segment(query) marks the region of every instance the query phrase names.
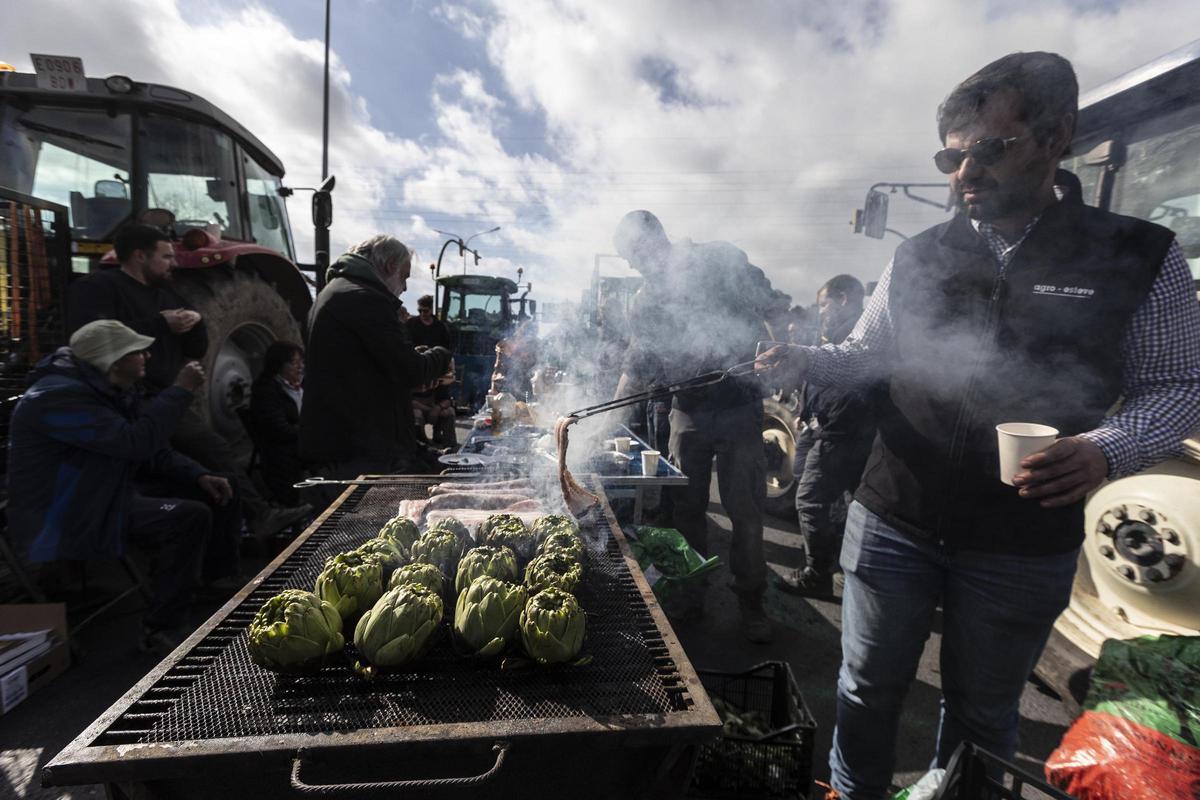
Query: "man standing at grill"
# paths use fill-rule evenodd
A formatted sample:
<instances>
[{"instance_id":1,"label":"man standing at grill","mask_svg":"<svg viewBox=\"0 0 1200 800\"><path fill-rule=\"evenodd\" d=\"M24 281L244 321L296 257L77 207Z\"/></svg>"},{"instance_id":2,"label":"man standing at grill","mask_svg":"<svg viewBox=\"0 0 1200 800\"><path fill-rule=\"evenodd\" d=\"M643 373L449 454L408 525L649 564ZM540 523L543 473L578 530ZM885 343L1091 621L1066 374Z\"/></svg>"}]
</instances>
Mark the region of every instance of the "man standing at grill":
<instances>
[{"instance_id":1,"label":"man standing at grill","mask_svg":"<svg viewBox=\"0 0 1200 800\"><path fill-rule=\"evenodd\" d=\"M843 798L883 798L891 781L899 710L930 630L935 607L942 603L942 711L935 764L942 767L965 739L1008 759L1017 749L1018 700L1058 615L1068 604L1083 532L1084 498L1104 480L1134 473L1168 456L1200 423L1200 314L1183 251L1167 228L1084 206L1074 195L1055 192L1055 168L1071 143L1077 111L1077 82L1069 61L1049 53L1013 53L985 67L953 90L937 112L939 135L945 147L934 158L960 204L958 216L901 244L853 333L842 345L771 351L761 360L764 367L791 362L814 384L848 384L878 374L888 389L878 407L878 435L849 515L841 557L845 580L837 720L831 757L832 782ZM1023 460L1013 488L1000 480L995 425L1011 421L1048 423L1063 435L1053 446ZM1104 417L1120 396L1124 404L1114 416Z\"/></svg>"},{"instance_id":2,"label":"man standing at grill","mask_svg":"<svg viewBox=\"0 0 1200 800\"><path fill-rule=\"evenodd\" d=\"M624 397L655 384L674 382L754 359L757 342L770 338L764 321L787 309L791 299L772 289L762 271L750 264L744 252L726 242L670 242L659 220L647 210L629 212L620 222L613 239L618 253L646 279L633 301L630 344L616 395ZM673 522L697 551L707 554L707 512L713 465L715 460L721 501L732 523L730 564L745 637L755 643L769 642L773 635L762 603L767 579L762 545L766 463L762 444L763 394L756 380L731 377L715 385L679 393L673 398L670 416L670 452L689 482L673 495ZM694 611L702 611L702 596Z\"/></svg>"},{"instance_id":3,"label":"man standing at grill","mask_svg":"<svg viewBox=\"0 0 1200 800\"><path fill-rule=\"evenodd\" d=\"M409 248L393 237L380 234L354 246L329 269L330 280L318 296L310 314L307 371L300 430L300 454L321 476L343 479L366 473L384 474L420 471L411 394L414 388L432 383L447 371L451 352L440 346L416 353L406 326L400 319L398 295L405 290L412 265Z\"/></svg>"},{"instance_id":4,"label":"man standing at grill","mask_svg":"<svg viewBox=\"0 0 1200 800\"><path fill-rule=\"evenodd\" d=\"M844 507L844 496L857 488L875 433L867 387L839 387L821 386L808 382L803 389L803 413L811 443L803 452L802 468L797 468L798 484L795 500L799 527L805 543L805 565L781 576L780 588L802 595L826 597L832 594L834 571L837 565L841 536L841 516L834 511ZM863 312L864 288L859 280L849 275L838 275L827 282L816 294L822 343L838 344L845 340Z\"/></svg>"}]
</instances>

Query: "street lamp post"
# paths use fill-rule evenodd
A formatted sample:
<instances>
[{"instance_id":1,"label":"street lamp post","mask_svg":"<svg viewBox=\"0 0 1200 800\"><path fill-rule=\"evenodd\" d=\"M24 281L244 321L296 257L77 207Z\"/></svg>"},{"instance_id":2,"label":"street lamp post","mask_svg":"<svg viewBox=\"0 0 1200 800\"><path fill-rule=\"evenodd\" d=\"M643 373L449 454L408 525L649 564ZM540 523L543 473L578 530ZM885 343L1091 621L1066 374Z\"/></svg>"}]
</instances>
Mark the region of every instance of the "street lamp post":
<instances>
[{"instance_id":1,"label":"street lamp post","mask_svg":"<svg viewBox=\"0 0 1200 800\"><path fill-rule=\"evenodd\" d=\"M458 246L460 254L464 259L464 275L465 273L465 253L470 253L475 257L475 261L477 265L481 257L477 250L472 250L467 247L468 243L478 236L499 231L501 227L497 226L490 229L473 234L464 241L459 234L434 229L436 233L449 237L442 245L434 271L434 291L435 307L438 307L438 288L437 279L440 275L442 261L446 248L453 243Z\"/></svg>"}]
</instances>

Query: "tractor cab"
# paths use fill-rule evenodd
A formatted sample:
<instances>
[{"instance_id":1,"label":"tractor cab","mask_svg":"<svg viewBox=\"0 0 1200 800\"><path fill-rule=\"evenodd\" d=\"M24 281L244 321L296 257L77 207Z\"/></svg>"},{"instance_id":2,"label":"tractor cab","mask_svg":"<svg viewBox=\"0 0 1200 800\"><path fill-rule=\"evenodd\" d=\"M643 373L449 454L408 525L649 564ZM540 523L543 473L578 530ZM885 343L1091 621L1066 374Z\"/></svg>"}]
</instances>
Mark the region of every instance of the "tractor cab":
<instances>
[{"instance_id":1,"label":"tractor cab","mask_svg":"<svg viewBox=\"0 0 1200 800\"><path fill-rule=\"evenodd\" d=\"M519 286L509 278L475 275L444 275L436 279L440 302L438 315L450 328L455 345L454 354L457 376L455 406L475 408L481 405L488 392L498 342L512 334L524 315L525 303L523 298L514 298ZM514 314L514 303L519 304Z\"/></svg>"},{"instance_id":2,"label":"tractor cab","mask_svg":"<svg viewBox=\"0 0 1200 800\"><path fill-rule=\"evenodd\" d=\"M281 189L283 165L256 137L219 109L190 92L166 86L134 82L122 76L81 80L81 92L40 88L36 74L0 72L0 187L67 207L74 249L73 272L89 272L110 245L116 229L130 221L149 221L145 212L154 208L153 223L171 227L179 237L192 228L204 229L217 240L257 245L294 262L294 247Z\"/></svg>"}]
</instances>

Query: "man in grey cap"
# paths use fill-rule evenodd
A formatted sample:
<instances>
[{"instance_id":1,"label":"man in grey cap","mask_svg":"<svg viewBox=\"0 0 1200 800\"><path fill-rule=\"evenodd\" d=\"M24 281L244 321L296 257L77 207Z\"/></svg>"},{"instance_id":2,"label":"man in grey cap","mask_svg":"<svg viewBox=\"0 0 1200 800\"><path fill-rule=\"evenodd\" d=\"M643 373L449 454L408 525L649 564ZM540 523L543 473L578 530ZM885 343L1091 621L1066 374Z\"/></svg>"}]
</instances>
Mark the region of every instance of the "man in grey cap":
<instances>
[{"instance_id":1,"label":"man in grey cap","mask_svg":"<svg viewBox=\"0 0 1200 800\"><path fill-rule=\"evenodd\" d=\"M185 364L172 384L143 405L132 388L144 375L152 337L140 335L116 320L99 320L83 326L70 338L70 345L41 360L31 375L32 384L15 408L11 419L8 472L9 528L23 556L32 563L117 557L125 553L130 544L154 553L153 599L144 620L143 649L160 652L175 643L170 631L180 624L198 576L209 581L229 575L238 554L226 546L207 547L214 514L207 503L180 497L148 498L135 490L135 476L144 468L185 490L193 486L223 507L233 498L229 482L169 448L170 435L204 379L203 370L195 360Z\"/></svg>"}]
</instances>

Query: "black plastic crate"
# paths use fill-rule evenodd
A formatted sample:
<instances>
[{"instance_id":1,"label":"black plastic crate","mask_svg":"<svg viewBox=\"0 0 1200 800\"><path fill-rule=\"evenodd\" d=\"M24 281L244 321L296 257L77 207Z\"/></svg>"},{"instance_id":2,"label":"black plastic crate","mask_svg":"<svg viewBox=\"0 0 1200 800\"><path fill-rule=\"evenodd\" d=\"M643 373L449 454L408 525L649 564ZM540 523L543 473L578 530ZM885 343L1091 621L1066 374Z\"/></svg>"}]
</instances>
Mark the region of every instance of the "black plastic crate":
<instances>
[{"instance_id":1,"label":"black plastic crate","mask_svg":"<svg viewBox=\"0 0 1200 800\"><path fill-rule=\"evenodd\" d=\"M968 742L963 742L955 752L948 765L946 773L933 800L1072 800L1071 796L1029 775L1010 763Z\"/></svg>"},{"instance_id":2,"label":"black plastic crate","mask_svg":"<svg viewBox=\"0 0 1200 800\"><path fill-rule=\"evenodd\" d=\"M770 721L770 731L760 737L726 734L702 749L698 755L688 796L695 798L809 798L816 722L804 702L789 665L784 662L770 661L738 673L698 670L698 675L711 697L718 698L744 712L762 712Z\"/></svg>"}]
</instances>

